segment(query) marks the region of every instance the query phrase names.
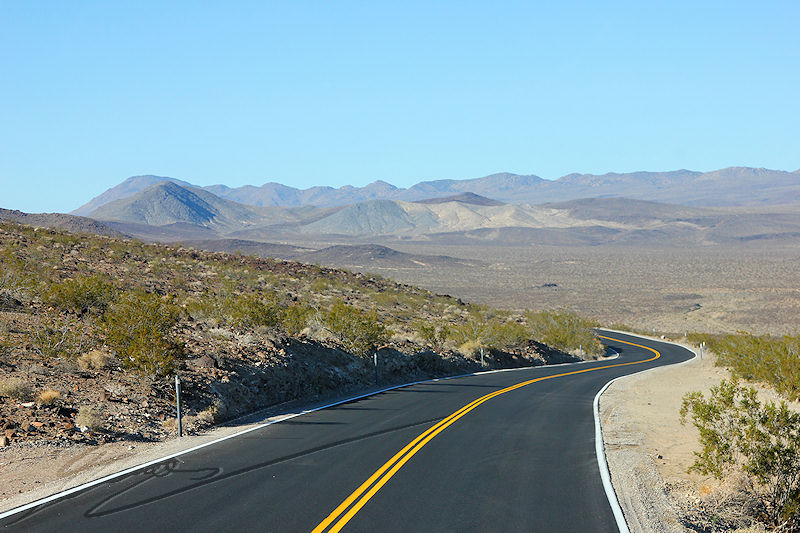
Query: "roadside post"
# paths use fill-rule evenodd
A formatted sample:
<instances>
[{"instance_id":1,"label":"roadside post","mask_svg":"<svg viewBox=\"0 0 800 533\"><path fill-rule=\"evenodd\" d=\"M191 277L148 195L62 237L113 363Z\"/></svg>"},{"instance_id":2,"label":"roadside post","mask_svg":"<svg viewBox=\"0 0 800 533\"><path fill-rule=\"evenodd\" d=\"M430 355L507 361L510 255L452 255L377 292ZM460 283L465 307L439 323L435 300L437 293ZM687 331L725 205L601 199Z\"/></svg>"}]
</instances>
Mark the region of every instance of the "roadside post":
<instances>
[{"instance_id":1,"label":"roadside post","mask_svg":"<svg viewBox=\"0 0 800 533\"><path fill-rule=\"evenodd\" d=\"M181 401L181 385L179 376L176 373L175 378L175 383L176 405L176 411L178 432L178 436L182 438L182 424Z\"/></svg>"},{"instance_id":2,"label":"roadside post","mask_svg":"<svg viewBox=\"0 0 800 533\"><path fill-rule=\"evenodd\" d=\"M481 366L484 367L485 367L484 356L484 348L482 347L480 348L481 358Z\"/></svg>"},{"instance_id":3,"label":"roadside post","mask_svg":"<svg viewBox=\"0 0 800 533\"><path fill-rule=\"evenodd\" d=\"M378 354L376 350L374 353L374 361L375 379L375 383L377 386L379 381L378 364Z\"/></svg>"}]
</instances>

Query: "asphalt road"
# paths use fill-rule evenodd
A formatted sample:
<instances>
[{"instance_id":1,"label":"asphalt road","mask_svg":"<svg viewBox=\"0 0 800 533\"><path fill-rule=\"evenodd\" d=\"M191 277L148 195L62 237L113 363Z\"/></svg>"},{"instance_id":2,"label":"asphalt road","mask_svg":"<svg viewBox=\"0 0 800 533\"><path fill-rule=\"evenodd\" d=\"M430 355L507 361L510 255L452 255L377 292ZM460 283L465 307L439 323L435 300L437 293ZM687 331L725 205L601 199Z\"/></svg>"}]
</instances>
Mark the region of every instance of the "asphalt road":
<instances>
[{"instance_id":1,"label":"asphalt road","mask_svg":"<svg viewBox=\"0 0 800 533\"><path fill-rule=\"evenodd\" d=\"M345 531L377 532L442 531L508 531L579 532L618 531L601 481L595 450L592 401L604 384L615 377L689 359L693 355L680 347L613 333L603 333L620 340L655 347L661 355L620 341L604 340L621 355L609 361L514 370L414 385L294 418L212 445L0 520L2 531L274 531L278 532Z\"/></svg>"}]
</instances>

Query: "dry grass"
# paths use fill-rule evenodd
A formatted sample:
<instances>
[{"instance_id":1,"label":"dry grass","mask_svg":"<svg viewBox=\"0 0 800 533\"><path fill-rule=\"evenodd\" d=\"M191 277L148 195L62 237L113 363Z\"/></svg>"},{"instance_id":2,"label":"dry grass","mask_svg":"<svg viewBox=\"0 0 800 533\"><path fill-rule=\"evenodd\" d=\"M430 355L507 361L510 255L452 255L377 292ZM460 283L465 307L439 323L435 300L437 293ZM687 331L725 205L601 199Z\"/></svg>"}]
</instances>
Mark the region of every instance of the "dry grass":
<instances>
[{"instance_id":1,"label":"dry grass","mask_svg":"<svg viewBox=\"0 0 800 533\"><path fill-rule=\"evenodd\" d=\"M107 354L99 350L91 350L77 358L77 363L80 369L85 371L93 369L98 370L105 368L108 363L110 356Z\"/></svg>"},{"instance_id":2,"label":"dry grass","mask_svg":"<svg viewBox=\"0 0 800 533\"><path fill-rule=\"evenodd\" d=\"M0 380L0 396L4 396L10 398L20 400L27 400L32 396L32 391L29 385L21 379L12 377Z\"/></svg>"},{"instance_id":3,"label":"dry grass","mask_svg":"<svg viewBox=\"0 0 800 533\"><path fill-rule=\"evenodd\" d=\"M48 406L53 405L61 399L61 392L51 389L47 389L42 391L38 394L36 398L36 402L40 405L46 405Z\"/></svg>"},{"instance_id":4,"label":"dry grass","mask_svg":"<svg viewBox=\"0 0 800 533\"><path fill-rule=\"evenodd\" d=\"M102 428L103 422L102 412L96 407L85 405L80 407L75 418L75 424L79 427L86 427L92 431L97 431Z\"/></svg>"}]
</instances>

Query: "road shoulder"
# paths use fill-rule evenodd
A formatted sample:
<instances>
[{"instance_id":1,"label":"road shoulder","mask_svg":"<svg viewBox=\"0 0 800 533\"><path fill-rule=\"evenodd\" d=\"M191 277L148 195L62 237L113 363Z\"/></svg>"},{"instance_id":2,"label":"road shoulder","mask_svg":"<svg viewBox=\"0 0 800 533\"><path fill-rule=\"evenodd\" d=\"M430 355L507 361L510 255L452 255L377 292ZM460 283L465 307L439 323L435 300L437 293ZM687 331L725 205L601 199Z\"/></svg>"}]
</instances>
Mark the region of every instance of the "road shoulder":
<instances>
[{"instance_id":1,"label":"road shoulder","mask_svg":"<svg viewBox=\"0 0 800 533\"><path fill-rule=\"evenodd\" d=\"M714 361L707 357L702 360L698 358L683 364L662 367L620 379L611 384L600 398L600 413L605 451L613 485L630 530L640 532L687 532L680 521L681 512L673 498L670 489L695 486L704 480L698 476L686 474L686 470L692 462L696 437L694 428L680 424L679 411L683 395L694 390L706 390L727 376L727 372L714 366Z\"/></svg>"}]
</instances>

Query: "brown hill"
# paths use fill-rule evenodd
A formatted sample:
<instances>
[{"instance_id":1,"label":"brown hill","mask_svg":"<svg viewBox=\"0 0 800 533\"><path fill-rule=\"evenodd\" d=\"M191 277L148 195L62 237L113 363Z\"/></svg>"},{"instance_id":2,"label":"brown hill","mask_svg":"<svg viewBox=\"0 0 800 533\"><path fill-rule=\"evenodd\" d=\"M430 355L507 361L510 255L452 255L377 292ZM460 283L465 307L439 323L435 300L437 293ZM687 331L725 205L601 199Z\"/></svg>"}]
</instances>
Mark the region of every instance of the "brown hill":
<instances>
[{"instance_id":1,"label":"brown hill","mask_svg":"<svg viewBox=\"0 0 800 533\"><path fill-rule=\"evenodd\" d=\"M125 234L110 227L106 224L97 221L90 218L59 213L26 213L21 211L4 209L0 208L0 219L13 221L35 227L52 228L63 229L75 233L84 233L109 236L124 237Z\"/></svg>"}]
</instances>

